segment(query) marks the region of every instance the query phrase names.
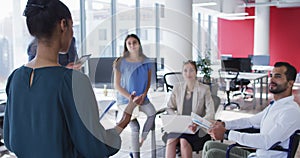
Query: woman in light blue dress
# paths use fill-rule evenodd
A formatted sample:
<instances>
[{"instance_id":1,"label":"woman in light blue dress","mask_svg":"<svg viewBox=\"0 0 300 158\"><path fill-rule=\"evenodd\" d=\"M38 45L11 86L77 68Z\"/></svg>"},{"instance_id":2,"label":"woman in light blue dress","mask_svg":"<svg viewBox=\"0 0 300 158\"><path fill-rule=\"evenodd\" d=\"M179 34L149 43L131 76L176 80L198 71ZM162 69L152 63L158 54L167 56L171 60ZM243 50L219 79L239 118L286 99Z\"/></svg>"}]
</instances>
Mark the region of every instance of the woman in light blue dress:
<instances>
[{"instance_id":1,"label":"woman in light blue dress","mask_svg":"<svg viewBox=\"0 0 300 158\"><path fill-rule=\"evenodd\" d=\"M132 34L126 37L124 45L124 49L123 56L116 59L114 63L114 85L118 92L117 95L117 103L122 110L122 105L126 105L128 103L128 99L131 93L135 91L137 96L139 96L143 99L138 103L139 107L139 111L143 112L147 115L147 119L144 125L143 130L140 141L139 140L139 133L140 129L139 122L135 119L131 120L130 125L131 129L132 141L132 152L134 158L140 158L140 147L143 143L152 127L154 128L155 115L156 111L153 105L149 100L147 96L148 91L150 87L152 70L151 69L153 63L143 54L141 43L139 39L136 35Z\"/></svg>"}]
</instances>

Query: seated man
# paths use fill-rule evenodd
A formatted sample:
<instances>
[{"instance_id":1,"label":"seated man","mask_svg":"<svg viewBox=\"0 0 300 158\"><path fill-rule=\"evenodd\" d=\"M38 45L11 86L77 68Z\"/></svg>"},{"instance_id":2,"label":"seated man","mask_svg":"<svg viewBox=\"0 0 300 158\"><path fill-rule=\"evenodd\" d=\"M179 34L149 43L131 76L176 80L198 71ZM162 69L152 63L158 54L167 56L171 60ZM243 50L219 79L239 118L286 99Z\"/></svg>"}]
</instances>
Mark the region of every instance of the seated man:
<instances>
[{"instance_id":1,"label":"seated man","mask_svg":"<svg viewBox=\"0 0 300 158\"><path fill-rule=\"evenodd\" d=\"M224 137L225 130L230 130L228 134L228 140L233 141L246 146L257 148L256 153L256 157L267 158L276 157L281 158L287 156L285 152L267 150L273 145L278 142L282 142L279 145L285 148L288 148L289 138L297 129L300 129L300 109L298 105L294 100L292 93L292 89L296 76L296 69L288 63L284 62L276 62L270 76L269 91L274 94L274 100L261 112L251 117L235 120L222 122L218 121L213 125L209 131L210 136L217 140L222 140ZM214 158L225 157L228 144L210 141L205 144L202 154L202 158ZM242 149L234 148L233 149L230 154L231 157L245 157L249 156L250 152ZM249 133L242 133L230 129L234 129L250 128L248 127L260 128L260 133L253 134Z\"/></svg>"}]
</instances>

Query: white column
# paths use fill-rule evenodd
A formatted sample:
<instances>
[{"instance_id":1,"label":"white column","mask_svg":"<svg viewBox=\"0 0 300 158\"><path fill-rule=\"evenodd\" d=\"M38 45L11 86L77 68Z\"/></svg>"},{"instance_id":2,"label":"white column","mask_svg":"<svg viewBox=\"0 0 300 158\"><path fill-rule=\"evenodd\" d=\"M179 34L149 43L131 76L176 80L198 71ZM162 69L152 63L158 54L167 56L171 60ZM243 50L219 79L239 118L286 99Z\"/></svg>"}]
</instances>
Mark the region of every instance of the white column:
<instances>
[{"instance_id":1,"label":"white column","mask_svg":"<svg viewBox=\"0 0 300 158\"><path fill-rule=\"evenodd\" d=\"M255 16L256 16L254 24L254 55L269 55L269 40L270 32L269 34L270 26L270 8L267 6L257 6L255 9ZM262 2L268 2L268 0L257 0L257 3Z\"/></svg>"},{"instance_id":2,"label":"white column","mask_svg":"<svg viewBox=\"0 0 300 158\"><path fill-rule=\"evenodd\" d=\"M166 0L165 11L165 17L161 18L161 24L160 28L162 32L162 38L161 45L164 47L161 50L161 56L165 58L165 67L170 71L181 71L183 62L189 59L192 59L192 25L193 21L192 16L192 1L188 0L189 1L183 0Z\"/></svg>"}]
</instances>

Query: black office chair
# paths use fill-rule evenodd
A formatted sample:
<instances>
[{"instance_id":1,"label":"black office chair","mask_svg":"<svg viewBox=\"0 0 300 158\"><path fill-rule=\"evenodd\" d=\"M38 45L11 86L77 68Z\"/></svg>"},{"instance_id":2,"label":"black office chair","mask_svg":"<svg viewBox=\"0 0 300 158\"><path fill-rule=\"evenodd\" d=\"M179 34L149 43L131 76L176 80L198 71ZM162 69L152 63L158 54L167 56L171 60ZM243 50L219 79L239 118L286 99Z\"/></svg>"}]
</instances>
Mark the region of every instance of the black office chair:
<instances>
[{"instance_id":1,"label":"black office chair","mask_svg":"<svg viewBox=\"0 0 300 158\"><path fill-rule=\"evenodd\" d=\"M166 73L164 76L164 84L165 82L167 92L171 91L173 89L173 85L184 80L181 72L169 72L171 73Z\"/></svg>"},{"instance_id":2,"label":"black office chair","mask_svg":"<svg viewBox=\"0 0 300 158\"><path fill-rule=\"evenodd\" d=\"M282 147L278 145L282 142L278 142L276 143L268 150L274 150L278 151L287 152L287 158L294 158L295 155L299 144L300 136L300 130L297 130L290 136L289 141L290 139L289 146L287 149ZM248 149L249 149L249 147L240 145L236 143L229 146L228 146L226 154L226 158L230 158L230 152L233 147L244 147Z\"/></svg>"},{"instance_id":3,"label":"black office chair","mask_svg":"<svg viewBox=\"0 0 300 158\"><path fill-rule=\"evenodd\" d=\"M230 58L226 60L222 60L222 69L228 70L231 71L247 72L251 72L251 59L249 58ZM252 93L248 93L248 89L249 90L253 91L253 88L247 86L250 84L250 80L248 79L236 79L236 84L238 84L240 88L240 92L234 94L233 97L238 95L242 95L244 99L249 98L253 98L253 93L251 94Z\"/></svg>"},{"instance_id":4,"label":"black office chair","mask_svg":"<svg viewBox=\"0 0 300 158\"><path fill-rule=\"evenodd\" d=\"M225 91L226 93L227 100L224 103L224 109L225 111L226 107L233 105L238 109L240 109L240 107L238 103L230 101L230 92L237 91L241 90L240 89L240 84L238 80L239 71L238 71L235 69L231 69L227 68L227 69L224 68L219 70L219 77L220 75L219 81L220 89Z\"/></svg>"},{"instance_id":5,"label":"black office chair","mask_svg":"<svg viewBox=\"0 0 300 158\"><path fill-rule=\"evenodd\" d=\"M253 90L255 90L251 87L248 87L249 83L250 85L250 80L246 79L237 79L236 83L238 84L240 88L240 92L238 93L233 94L233 98L235 96L242 95L244 99L248 98L252 98L254 97L253 95ZM252 93L248 93L249 89L250 91L251 89Z\"/></svg>"}]
</instances>

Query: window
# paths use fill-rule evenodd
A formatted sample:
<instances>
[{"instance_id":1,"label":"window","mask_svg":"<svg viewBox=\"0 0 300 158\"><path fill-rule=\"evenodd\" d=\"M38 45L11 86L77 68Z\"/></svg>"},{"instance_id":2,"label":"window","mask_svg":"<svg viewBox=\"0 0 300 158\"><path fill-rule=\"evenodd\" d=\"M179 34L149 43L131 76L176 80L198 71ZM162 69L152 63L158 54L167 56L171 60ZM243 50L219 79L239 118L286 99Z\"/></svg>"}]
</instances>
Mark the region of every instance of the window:
<instances>
[{"instance_id":1,"label":"window","mask_svg":"<svg viewBox=\"0 0 300 158\"><path fill-rule=\"evenodd\" d=\"M1 65L0 74L0 91L3 91L5 87L7 79L10 73L15 69L28 62L27 48L29 44L33 38L29 33L27 29L25 18L22 14L25 8L27 1L21 0L15 0L13 1L3 1L0 7L0 61ZM79 38L79 30L80 32L79 25L79 1L74 3L74 0L62 0L69 8L72 13L74 25L74 36Z\"/></svg>"},{"instance_id":2,"label":"window","mask_svg":"<svg viewBox=\"0 0 300 158\"><path fill-rule=\"evenodd\" d=\"M111 47L110 45L106 46L101 45L99 49L100 49L100 53L96 56L101 57L111 57L111 50L112 52Z\"/></svg>"},{"instance_id":3,"label":"window","mask_svg":"<svg viewBox=\"0 0 300 158\"><path fill-rule=\"evenodd\" d=\"M140 36L141 40L148 40L148 30L146 29L141 29L141 33Z\"/></svg>"},{"instance_id":4,"label":"window","mask_svg":"<svg viewBox=\"0 0 300 158\"><path fill-rule=\"evenodd\" d=\"M107 30L105 29L99 29L99 40L107 40Z\"/></svg>"},{"instance_id":5,"label":"window","mask_svg":"<svg viewBox=\"0 0 300 158\"><path fill-rule=\"evenodd\" d=\"M124 40L128 34L129 34L127 29L120 29L119 32L119 37L117 38L122 39Z\"/></svg>"}]
</instances>

